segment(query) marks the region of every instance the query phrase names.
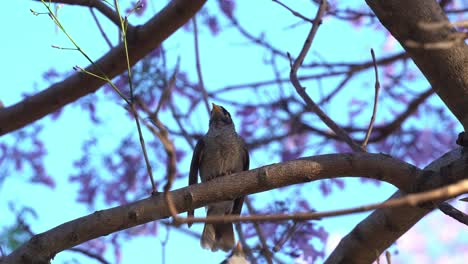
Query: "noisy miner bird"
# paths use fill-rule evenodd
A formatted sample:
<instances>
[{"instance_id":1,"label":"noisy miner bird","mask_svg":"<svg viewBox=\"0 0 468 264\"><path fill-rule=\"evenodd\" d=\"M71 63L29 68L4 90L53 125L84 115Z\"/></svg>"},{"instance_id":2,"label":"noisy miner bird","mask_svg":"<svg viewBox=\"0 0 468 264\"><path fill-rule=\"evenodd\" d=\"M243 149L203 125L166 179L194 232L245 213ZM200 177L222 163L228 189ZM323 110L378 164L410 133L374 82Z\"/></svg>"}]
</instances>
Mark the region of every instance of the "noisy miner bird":
<instances>
[{"instance_id":1,"label":"noisy miner bird","mask_svg":"<svg viewBox=\"0 0 468 264\"><path fill-rule=\"evenodd\" d=\"M250 261L248 261L240 243L241 242L238 242L236 247L233 250L230 256L226 259L219 264L250 264Z\"/></svg>"},{"instance_id":2,"label":"noisy miner bird","mask_svg":"<svg viewBox=\"0 0 468 264\"><path fill-rule=\"evenodd\" d=\"M216 178L242 171L249 169L249 155L244 140L236 133L234 124L228 111L223 107L213 103L211 113L208 132L197 142L192 158L189 175L189 185L196 184L198 171L199 171L202 182L206 182ZM206 223L204 227L200 242L202 247L214 251L220 249L224 251L229 251L235 246L233 227L232 223L208 224ZM240 197L232 201L221 201L207 205L207 216L237 214L241 213L244 197ZM188 211L188 216L193 216L194 210Z\"/></svg>"}]
</instances>

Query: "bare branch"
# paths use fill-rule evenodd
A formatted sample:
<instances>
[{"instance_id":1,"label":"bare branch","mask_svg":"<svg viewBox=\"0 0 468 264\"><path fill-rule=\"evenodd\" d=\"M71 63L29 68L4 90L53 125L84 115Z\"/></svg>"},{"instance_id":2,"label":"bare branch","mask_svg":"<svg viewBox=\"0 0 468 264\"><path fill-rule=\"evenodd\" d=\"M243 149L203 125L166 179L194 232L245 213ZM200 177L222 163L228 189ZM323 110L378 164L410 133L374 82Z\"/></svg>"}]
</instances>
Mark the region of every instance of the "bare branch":
<instances>
[{"instance_id":1,"label":"bare branch","mask_svg":"<svg viewBox=\"0 0 468 264\"><path fill-rule=\"evenodd\" d=\"M273 0L273 2L277 3L286 9L290 12L295 16L300 18L305 21L312 23L314 23L314 20L312 20L304 16L298 12L290 8L290 7L283 3L277 0Z\"/></svg>"},{"instance_id":2,"label":"bare branch","mask_svg":"<svg viewBox=\"0 0 468 264\"><path fill-rule=\"evenodd\" d=\"M445 27L436 29L429 32L421 28L420 25L426 23L449 23L449 20L437 1L431 0L415 0L411 1L401 0L366 0L366 2L374 12L382 23L402 45L412 58L415 63L450 110L462 124L465 131L468 131L468 112L466 108L468 105L468 76L466 73L468 70L468 45L461 41L456 43L449 49L427 49L416 47L411 47L407 45L407 40L412 40L418 43L433 43L447 41L451 34L457 30L452 27Z\"/></svg>"},{"instance_id":3,"label":"bare branch","mask_svg":"<svg viewBox=\"0 0 468 264\"><path fill-rule=\"evenodd\" d=\"M207 112L210 113L210 106L208 98L208 94L203 80L203 76L201 67L201 63L199 47L199 43L198 34L199 36L198 28L196 20L196 15L192 18L192 22L194 31L194 46L195 50L196 66L196 70L198 78L199 83L198 84L200 90L201 90L203 97L203 101L205 105Z\"/></svg>"},{"instance_id":4,"label":"bare branch","mask_svg":"<svg viewBox=\"0 0 468 264\"><path fill-rule=\"evenodd\" d=\"M348 234L343 238L326 261L327 264L338 263L346 263L355 264L372 263L375 259L375 251L382 252L392 244L423 217L434 209L434 205L429 205L422 207L405 206L397 208L385 208L376 210L370 215L362 221ZM466 174L466 169L462 169L461 161L468 157L464 152L463 148L459 147L447 153L434 161L424 169L419 182L416 186L420 186L424 190L428 190L437 186L440 187L440 180L452 177L447 175L462 173ZM395 192L390 199L404 197L406 190Z\"/></svg>"},{"instance_id":5,"label":"bare branch","mask_svg":"<svg viewBox=\"0 0 468 264\"><path fill-rule=\"evenodd\" d=\"M170 192L173 202L178 212L182 212L222 200L231 200L241 196L294 184L333 177L348 176L361 176L374 178L386 181L410 192L421 173L416 167L386 155L363 153L354 154L337 154L317 156L275 164L218 178L206 183L194 185ZM63 224L46 232L37 235L6 257L6 263L27 263L32 259L39 261L47 261L55 254L94 238L159 219L166 218L171 215L164 195L154 195L154 196L129 204L95 212L91 214ZM467 175L457 171L452 175L451 180L463 179ZM447 184L447 178L437 176L441 179L440 184ZM455 164L453 168L459 168L462 164Z\"/></svg>"},{"instance_id":6,"label":"bare branch","mask_svg":"<svg viewBox=\"0 0 468 264\"><path fill-rule=\"evenodd\" d=\"M379 92L380 90L380 84L378 74L378 70L375 57L374 51L375 50L371 49L371 53L374 64L375 78L375 90L374 103L373 110L371 118L367 132L364 140L362 144L362 147L366 150L367 146L373 127L375 120L377 109Z\"/></svg>"},{"instance_id":7,"label":"bare branch","mask_svg":"<svg viewBox=\"0 0 468 264\"><path fill-rule=\"evenodd\" d=\"M59 3L71 5L75 5L84 6L92 8L95 8L105 16L111 21L118 27L120 28L120 21L119 14L112 9L109 5L107 5L105 1L99 0L47 0L47 2L55 3ZM129 25L128 28L128 32L132 32L134 28L133 26ZM33 0L36 1L42 1L40 0Z\"/></svg>"},{"instance_id":8,"label":"bare branch","mask_svg":"<svg viewBox=\"0 0 468 264\"><path fill-rule=\"evenodd\" d=\"M106 43L108 44L109 48L113 48L114 46L107 35L107 34L104 30L94 11L94 9L90 7L89 9L92 16L98 28Z\"/></svg>"},{"instance_id":9,"label":"bare branch","mask_svg":"<svg viewBox=\"0 0 468 264\"><path fill-rule=\"evenodd\" d=\"M66 250L70 251L80 253L89 257L103 264L110 264L110 262L108 261L103 257L99 254L94 253L86 249L75 247L71 248Z\"/></svg>"},{"instance_id":10,"label":"bare branch","mask_svg":"<svg viewBox=\"0 0 468 264\"><path fill-rule=\"evenodd\" d=\"M271 264L273 263L272 258L272 253L269 248L267 244L265 236L262 230L260 225L256 222L253 223L253 224L256 231L261 244L261 252L264 256L267 262L267 263ZM251 202L248 196L246 196L244 201L247 207L248 211L250 215L255 215L257 214L251 203Z\"/></svg>"},{"instance_id":11,"label":"bare branch","mask_svg":"<svg viewBox=\"0 0 468 264\"><path fill-rule=\"evenodd\" d=\"M398 198L393 198L381 203L377 203L339 210L320 212L286 214L270 215L256 215L242 216L236 215L216 216L212 216L204 218L191 218L185 222L202 223L215 223L238 222L262 222L267 221L274 222L292 220L296 221L315 220L327 217L338 216L362 212L378 209L408 206L416 207L423 203L435 201L443 199L444 200L455 197L468 191L468 179L443 187L437 188L437 189L415 194L411 194Z\"/></svg>"},{"instance_id":12,"label":"bare branch","mask_svg":"<svg viewBox=\"0 0 468 264\"><path fill-rule=\"evenodd\" d=\"M457 209L448 203L446 202L442 203L441 203L438 208L445 214L453 218L461 223L467 225L468 227L468 215L461 211Z\"/></svg>"},{"instance_id":13,"label":"bare branch","mask_svg":"<svg viewBox=\"0 0 468 264\"><path fill-rule=\"evenodd\" d=\"M342 138L354 151L364 151L364 149L360 146L340 127L329 117L325 114L315 102L309 97L304 88L300 83L297 77L297 72L310 48L315 35L321 22L323 16L325 12L327 4L327 0L322 0L310 32L306 39L302 49L299 55L291 66L290 79L298 94L303 98L306 103L307 107L319 117L332 131L336 133L338 137Z\"/></svg>"},{"instance_id":14,"label":"bare branch","mask_svg":"<svg viewBox=\"0 0 468 264\"><path fill-rule=\"evenodd\" d=\"M68 104L86 95L95 91L105 83L105 81L82 73L76 73L64 80L51 86L45 90L18 103L12 106L0 109L0 136L22 127L51 113ZM176 0L170 2L167 6L145 24L135 30L134 35L130 31L128 36L130 60L132 65L158 46L197 12L205 2L204 0L189 1L187 0ZM101 57L96 63L105 73L110 79L123 72L127 67L123 44L120 44ZM89 72L97 72L96 67L90 66L86 68Z\"/></svg>"}]
</instances>

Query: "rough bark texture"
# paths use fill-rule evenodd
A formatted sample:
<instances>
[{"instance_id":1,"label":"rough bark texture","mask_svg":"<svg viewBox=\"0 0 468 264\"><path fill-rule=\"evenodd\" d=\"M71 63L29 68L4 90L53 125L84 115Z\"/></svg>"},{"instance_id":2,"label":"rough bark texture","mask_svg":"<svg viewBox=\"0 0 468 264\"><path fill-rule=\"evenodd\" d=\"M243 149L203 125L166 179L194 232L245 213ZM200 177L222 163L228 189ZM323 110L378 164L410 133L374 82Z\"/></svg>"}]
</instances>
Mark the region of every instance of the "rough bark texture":
<instances>
[{"instance_id":1,"label":"rough bark texture","mask_svg":"<svg viewBox=\"0 0 468 264\"><path fill-rule=\"evenodd\" d=\"M429 205L426 207L416 207L408 206L397 208L391 208L379 209L375 211L360 223L346 236L342 239L325 263L329 264L334 263L372 263L376 258L376 252L384 252L394 241L405 233L422 218L435 208ZM464 154L463 148L458 148L446 154L432 163L424 169L421 179L417 185L421 189L433 188L439 185L441 180L450 180L455 175L463 175L467 165L465 161L468 155ZM399 191L389 198L395 198L403 196L405 192Z\"/></svg>"},{"instance_id":2,"label":"rough bark texture","mask_svg":"<svg viewBox=\"0 0 468 264\"><path fill-rule=\"evenodd\" d=\"M420 47L415 48L408 46L407 41L411 40L421 44L435 43L449 40L449 35L455 32L455 29L451 27L442 27L438 29L430 30L426 30L421 28L420 24L425 24L437 22L448 22L447 16L436 1L432 0L366 0L367 3L377 16L380 21L400 43L409 54L415 63L430 83L435 91L456 117L461 123L466 131L468 131L468 46L462 41L454 42L450 48L435 49L431 49Z\"/></svg>"},{"instance_id":3,"label":"rough bark texture","mask_svg":"<svg viewBox=\"0 0 468 264\"><path fill-rule=\"evenodd\" d=\"M51 86L45 90L18 103L6 108L0 109L0 136L31 123L90 93L94 92L106 83L102 80L83 73L76 73L68 78ZM128 44L130 60L131 65L133 65L158 46L186 22L202 7L206 0L175 0L170 2L160 13L155 16L143 26L134 27L134 31L128 32ZM124 71L127 67L123 44L112 49L96 62L100 69L111 79ZM91 72L98 74L101 72L94 66L90 66L85 69Z\"/></svg>"},{"instance_id":4,"label":"rough bark texture","mask_svg":"<svg viewBox=\"0 0 468 264\"><path fill-rule=\"evenodd\" d=\"M436 1L428 0L365 0L382 23L402 45L431 84L435 91L462 124L466 130L468 125L468 46L463 43L456 43L449 49L430 49L409 47L406 42L411 40L421 44L434 43L447 40L449 34L454 32L454 28L442 28L430 31L421 29L420 23L448 22L447 17ZM376 252L382 252L401 236L429 212L432 208L419 208L404 207L392 209L381 209L377 210L358 225L343 239L325 263L372 263L376 258ZM420 185L438 185L437 180L430 171L451 176L453 163L459 163L460 168L464 170L466 157L461 149L456 149L436 160L425 169L426 180ZM395 193L392 197L399 197L404 193L400 191Z\"/></svg>"},{"instance_id":5,"label":"rough bark texture","mask_svg":"<svg viewBox=\"0 0 468 264\"><path fill-rule=\"evenodd\" d=\"M300 159L263 167L253 170L217 178L207 183L194 185L170 192L178 212L184 212L190 209L204 206L215 201L232 200L240 196L269 190L293 184L301 183L328 178L348 176L360 176L372 178L389 182L401 189L411 191L420 178L421 174L419 169L409 164L382 154L355 153L357 154L332 154ZM35 236L4 259L2 263L46 263L57 253L89 240L138 225L159 219L168 218L170 214L163 195L159 195L130 204L96 212L63 224L41 234ZM462 179L465 175L456 175L456 179Z\"/></svg>"}]
</instances>

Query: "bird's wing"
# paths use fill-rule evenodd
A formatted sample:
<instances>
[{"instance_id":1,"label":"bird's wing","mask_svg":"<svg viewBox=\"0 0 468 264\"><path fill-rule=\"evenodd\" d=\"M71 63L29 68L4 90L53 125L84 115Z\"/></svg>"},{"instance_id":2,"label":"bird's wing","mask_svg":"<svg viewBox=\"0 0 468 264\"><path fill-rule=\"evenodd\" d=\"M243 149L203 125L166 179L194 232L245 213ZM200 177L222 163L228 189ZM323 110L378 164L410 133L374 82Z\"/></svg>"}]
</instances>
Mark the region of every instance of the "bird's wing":
<instances>
[{"instance_id":1,"label":"bird's wing","mask_svg":"<svg viewBox=\"0 0 468 264\"><path fill-rule=\"evenodd\" d=\"M242 145L243 155L243 171L249 170L250 161L249 154L246 144L242 139L243 147Z\"/></svg>"},{"instance_id":2,"label":"bird's wing","mask_svg":"<svg viewBox=\"0 0 468 264\"><path fill-rule=\"evenodd\" d=\"M203 155L204 143L203 139L200 139L197 143L194 150L191 162L189 174L189 186L198 183L198 174L200 162ZM188 216L194 216L194 210L189 210L188 212ZM189 228L192 224L193 223L188 223Z\"/></svg>"},{"instance_id":3,"label":"bird's wing","mask_svg":"<svg viewBox=\"0 0 468 264\"><path fill-rule=\"evenodd\" d=\"M244 141L242 139L242 151L243 167L243 171L249 170L250 161L249 154L247 147ZM233 210L232 213L235 214L240 215L242 208L242 207L244 200L244 196L243 196L234 200Z\"/></svg>"}]
</instances>

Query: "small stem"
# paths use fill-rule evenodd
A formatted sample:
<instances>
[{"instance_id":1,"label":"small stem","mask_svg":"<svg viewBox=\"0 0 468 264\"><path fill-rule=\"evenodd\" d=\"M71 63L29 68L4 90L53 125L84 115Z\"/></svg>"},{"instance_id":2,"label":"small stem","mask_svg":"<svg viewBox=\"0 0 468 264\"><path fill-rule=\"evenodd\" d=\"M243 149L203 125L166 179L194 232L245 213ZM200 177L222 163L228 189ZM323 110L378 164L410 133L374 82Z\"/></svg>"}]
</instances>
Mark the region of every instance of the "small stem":
<instances>
[{"instance_id":1,"label":"small stem","mask_svg":"<svg viewBox=\"0 0 468 264\"><path fill-rule=\"evenodd\" d=\"M367 132L364 140L362 144L362 149L367 149L367 145L372 131L375 120L376 114L377 113L378 99L380 88L380 84L379 80L378 71L374 50L372 49L371 48L371 53L374 66L375 76L375 90L374 101L373 110L371 118Z\"/></svg>"},{"instance_id":2,"label":"small stem","mask_svg":"<svg viewBox=\"0 0 468 264\"><path fill-rule=\"evenodd\" d=\"M203 98L204 103L208 113L210 113L210 107L208 98L208 94L205 88L201 67L200 57L199 44L198 33L198 29L196 19L196 14L192 19L193 26L194 30L194 44L195 50L196 64L196 68L197 74L199 81L199 87L202 92Z\"/></svg>"}]
</instances>

